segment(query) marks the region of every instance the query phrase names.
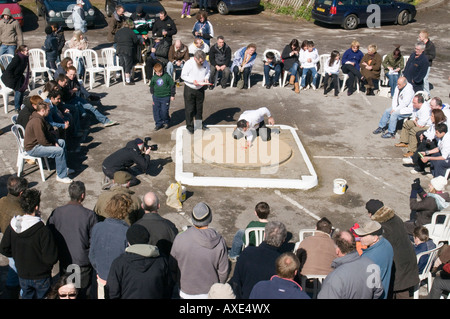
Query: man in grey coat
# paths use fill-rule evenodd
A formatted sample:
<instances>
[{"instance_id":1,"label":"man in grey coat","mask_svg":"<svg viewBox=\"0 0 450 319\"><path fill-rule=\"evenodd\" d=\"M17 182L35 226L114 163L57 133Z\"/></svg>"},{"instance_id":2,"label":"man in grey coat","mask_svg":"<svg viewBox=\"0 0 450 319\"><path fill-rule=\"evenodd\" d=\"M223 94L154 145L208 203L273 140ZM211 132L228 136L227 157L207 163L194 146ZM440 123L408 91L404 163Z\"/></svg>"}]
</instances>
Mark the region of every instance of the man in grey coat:
<instances>
[{"instance_id":1,"label":"man in grey coat","mask_svg":"<svg viewBox=\"0 0 450 319\"><path fill-rule=\"evenodd\" d=\"M318 299L379 299L383 292L380 276L380 269L373 261L366 257L360 256L357 251L354 237L349 231L343 231L338 233L333 237L336 244L336 253L338 257L333 261L332 266L334 269L325 279L318 295Z\"/></svg>"}]
</instances>

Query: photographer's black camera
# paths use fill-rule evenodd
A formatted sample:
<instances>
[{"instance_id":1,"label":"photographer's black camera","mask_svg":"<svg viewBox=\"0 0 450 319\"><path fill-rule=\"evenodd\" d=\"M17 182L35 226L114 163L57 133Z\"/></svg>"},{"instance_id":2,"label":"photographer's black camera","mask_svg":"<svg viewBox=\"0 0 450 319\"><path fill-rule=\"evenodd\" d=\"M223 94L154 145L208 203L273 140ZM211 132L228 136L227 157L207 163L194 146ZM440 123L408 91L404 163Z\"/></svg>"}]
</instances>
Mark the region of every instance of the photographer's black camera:
<instances>
[{"instance_id":1,"label":"photographer's black camera","mask_svg":"<svg viewBox=\"0 0 450 319\"><path fill-rule=\"evenodd\" d=\"M158 145L156 144L150 145L149 147L148 142L149 141L151 140L151 137L145 137L144 140L144 148L146 149L150 148L150 150L154 151L158 149Z\"/></svg>"}]
</instances>

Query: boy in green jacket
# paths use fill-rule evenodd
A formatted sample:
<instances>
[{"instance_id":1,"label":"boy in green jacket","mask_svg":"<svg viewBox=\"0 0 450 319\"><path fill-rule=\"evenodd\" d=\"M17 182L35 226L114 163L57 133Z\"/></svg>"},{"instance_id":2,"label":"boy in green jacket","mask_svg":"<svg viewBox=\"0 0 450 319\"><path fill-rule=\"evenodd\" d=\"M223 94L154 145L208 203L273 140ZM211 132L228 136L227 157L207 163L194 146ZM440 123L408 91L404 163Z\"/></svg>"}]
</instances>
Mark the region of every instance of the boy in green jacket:
<instances>
[{"instance_id":1,"label":"boy in green jacket","mask_svg":"<svg viewBox=\"0 0 450 319\"><path fill-rule=\"evenodd\" d=\"M163 67L160 63L156 63L153 68L155 73L151 79L149 86L150 86L150 92L153 98L153 113L155 124L155 131L165 127L166 129L170 127L169 124L170 119L169 112L170 102L174 100L176 91L175 83L170 75L165 72Z\"/></svg>"}]
</instances>

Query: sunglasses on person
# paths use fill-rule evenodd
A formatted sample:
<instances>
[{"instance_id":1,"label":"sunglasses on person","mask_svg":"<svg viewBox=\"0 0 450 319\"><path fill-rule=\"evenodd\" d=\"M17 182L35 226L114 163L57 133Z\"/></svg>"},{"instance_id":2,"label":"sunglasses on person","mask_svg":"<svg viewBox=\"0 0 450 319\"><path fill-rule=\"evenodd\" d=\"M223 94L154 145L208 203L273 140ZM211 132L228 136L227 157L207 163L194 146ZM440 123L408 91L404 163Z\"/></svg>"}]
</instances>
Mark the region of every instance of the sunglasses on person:
<instances>
[{"instance_id":1,"label":"sunglasses on person","mask_svg":"<svg viewBox=\"0 0 450 319\"><path fill-rule=\"evenodd\" d=\"M75 298L77 295L77 293L61 293L63 294L58 294L60 298Z\"/></svg>"}]
</instances>

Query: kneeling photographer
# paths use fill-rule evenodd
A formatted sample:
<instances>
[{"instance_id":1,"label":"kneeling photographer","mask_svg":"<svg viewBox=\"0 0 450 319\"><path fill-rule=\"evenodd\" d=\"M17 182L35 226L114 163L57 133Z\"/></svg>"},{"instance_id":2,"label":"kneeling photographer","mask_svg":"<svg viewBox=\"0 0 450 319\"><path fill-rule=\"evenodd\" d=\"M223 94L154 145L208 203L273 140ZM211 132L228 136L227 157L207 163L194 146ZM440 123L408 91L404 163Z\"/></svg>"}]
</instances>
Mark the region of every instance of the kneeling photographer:
<instances>
[{"instance_id":1,"label":"kneeling photographer","mask_svg":"<svg viewBox=\"0 0 450 319\"><path fill-rule=\"evenodd\" d=\"M129 184L130 187L139 184L140 182L130 168L134 165L143 173L148 174L150 167L150 152L157 149L157 145L148 146L148 142L151 138L146 136L145 141L139 138L128 142L125 147L118 150L106 157L102 164L102 169L105 176L102 186L103 190L112 185L114 173L118 171L128 171L133 177Z\"/></svg>"}]
</instances>

